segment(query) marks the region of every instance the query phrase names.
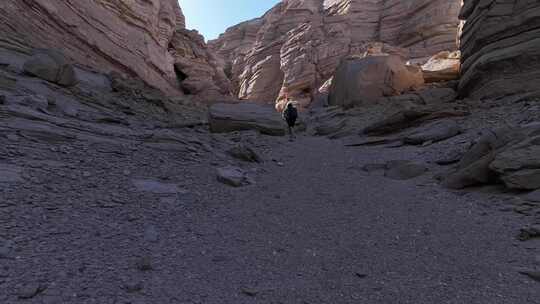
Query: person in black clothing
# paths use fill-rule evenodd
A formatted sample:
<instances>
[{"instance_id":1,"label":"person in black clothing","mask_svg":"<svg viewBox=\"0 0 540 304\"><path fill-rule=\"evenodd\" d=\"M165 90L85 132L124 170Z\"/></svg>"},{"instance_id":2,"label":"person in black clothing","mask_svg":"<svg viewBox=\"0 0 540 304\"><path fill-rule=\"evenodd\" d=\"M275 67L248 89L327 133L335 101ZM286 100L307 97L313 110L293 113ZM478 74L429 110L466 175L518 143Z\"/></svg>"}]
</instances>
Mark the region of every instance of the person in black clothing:
<instances>
[{"instance_id":1,"label":"person in black clothing","mask_svg":"<svg viewBox=\"0 0 540 304\"><path fill-rule=\"evenodd\" d=\"M283 119L287 122L289 130L290 140L291 140L295 137L293 131L293 129L296 123L296 121L298 117L298 112L297 110L292 103L288 103L287 106L283 112Z\"/></svg>"}]
</instances>

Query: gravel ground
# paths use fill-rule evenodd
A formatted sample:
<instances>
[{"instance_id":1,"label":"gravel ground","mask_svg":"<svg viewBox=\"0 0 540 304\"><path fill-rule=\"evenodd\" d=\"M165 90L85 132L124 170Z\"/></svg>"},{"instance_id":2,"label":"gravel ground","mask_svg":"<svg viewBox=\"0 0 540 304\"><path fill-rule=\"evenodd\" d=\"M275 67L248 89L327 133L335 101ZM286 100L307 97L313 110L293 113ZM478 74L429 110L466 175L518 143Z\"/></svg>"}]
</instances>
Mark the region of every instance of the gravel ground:
<instances>
[{"instance_id":1,"label":"gravel ground","mask_svg":"<svg viewBox=\"0 0 540 304\"><path fill-rule=\"evenodd\" d=\"M4 173L0 186L0 303L366 303L487 303L529 304L540 303L540 284L516 271L520 267L530 267L537 260L540 246L535 240L520 243L515 236L530 217L509 212L515 199L513 195L478 192L450 192L441 188L434 180L435 168L422 177L406 181L389 180L377 172L368 173L361 169L363 165L399 159L423 161L426 148L408 147L386 149L379 147L345 148L341 142L301 135L295 142L248 133L229 136L211 135L202 129L178 131L181 138L188 139L182 144L146 142L142 140L74 141L44 139L31 133L21 137L3 124L0 166ZM257 183L246 187L234 188L216 181L216 168L226 165L240 166L251 175ZM244 141L259 152L265 160L263 164L242 163L223 153L237 141Z\"/></svg>"}]
</instances>

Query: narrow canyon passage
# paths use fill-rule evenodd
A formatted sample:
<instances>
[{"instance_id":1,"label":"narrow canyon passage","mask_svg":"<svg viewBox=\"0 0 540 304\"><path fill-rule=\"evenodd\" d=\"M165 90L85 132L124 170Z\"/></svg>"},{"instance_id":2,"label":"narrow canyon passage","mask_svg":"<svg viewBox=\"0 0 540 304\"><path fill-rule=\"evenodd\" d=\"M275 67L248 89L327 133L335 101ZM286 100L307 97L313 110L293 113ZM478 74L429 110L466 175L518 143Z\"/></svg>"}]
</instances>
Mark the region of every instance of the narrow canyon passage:
<instances>
[{"instance_id":1,"label":"narrow canyon passage","mask_svg":"<svg viewBox=\"0 0 540 304\"><path fill-rule=\"evenodd\" d=\"M303 136L291 143L282 138L257 136L254 144L264 151L262 164L239 164L255 176L256 184L234 189L216 181L213 166L233 162L218 153L197 152L196 156L144 145L93 144L81 142L61 145L58 149L23 139L9 151L17 154L14 165L24 167L24 177L30 180L2 190L2 235L13 240L3 260L2 303L372 303L539 303L540 291L535 282L515 270L534 258L534 243L517 241L515 234L521 226L517 214L500 212L508 203L508 197L474 193L453 193L441 188L428 176L406 181L390 180L377 173L367 173L361 169L363 165L395 159L418 158L420 148L383 149L379 147L347 148L339 141ZM204 143L211 135L194 131L185 138L196 136ZM214 147L221 137L212 135Z\"/></svg>"}]
</instances>

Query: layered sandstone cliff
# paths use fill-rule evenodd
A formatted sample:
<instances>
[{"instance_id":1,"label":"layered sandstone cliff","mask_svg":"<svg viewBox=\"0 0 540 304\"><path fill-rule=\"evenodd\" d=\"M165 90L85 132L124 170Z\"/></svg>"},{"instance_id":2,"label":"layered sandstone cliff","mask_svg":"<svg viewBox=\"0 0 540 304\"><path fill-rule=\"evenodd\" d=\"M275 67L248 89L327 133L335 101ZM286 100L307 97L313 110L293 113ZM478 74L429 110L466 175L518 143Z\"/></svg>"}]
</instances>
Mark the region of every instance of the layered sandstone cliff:
<instances>
[{"instance_id":1,"label":"layered sandstone cliff","mask_svg":"<svg viewBox=\"0 0 540 304\"><path fill-rule=\"evenodd\" d=\"M202 39L196 32L185 30L185 19L176 0L150 0L140 1L118 0L55 1L43 0L2 0L0 4L0 48L30 54L34 48L49 48L58 49L78 64L103 72L114 71L141 78L148 84L172 95L192 93L210 96L229 93L229 83ZM202 84L193 85L198 82Z\"/></svg>"},{"instance_id":2,"label":"layered sandstone cliff","mask_svg":"<svg viewBox=\"0 0 540 304\"><path fill-rule=\"evenodd\" d=\"M409 1L385 0L284 0L273 8L262 17L233 27L215 41L210 42L210 47L216 51L229 69L229 75L233 82L235 91L241 99L264 101L270 103L277 102L279 108L288 97L296 100L303 106L307 106L317 94L317 89L331 77L342 59L351 56L361 56L375 46L400 55L406 59L423 59L444 50L453 50L457 48L456 40L459 23L457 18L461 4L461 0L413 0Z\"/></svg>"},{"instance_id":3,"label":"layered sandstone cliff","mask_svg":"<svg viewBox=\"0 0 540 304\"><path fill-rule=\"evenodd\" d=\"M461 14L461 18L466 19L461 40L462 62L462 77L460 83L460 95L478 98L494 98L512 94L524 93L540 96L540 88L538 84L540 80L540 2L532 0L485 1L473 0L465 0Z\"/></svg>"}]
</instances>

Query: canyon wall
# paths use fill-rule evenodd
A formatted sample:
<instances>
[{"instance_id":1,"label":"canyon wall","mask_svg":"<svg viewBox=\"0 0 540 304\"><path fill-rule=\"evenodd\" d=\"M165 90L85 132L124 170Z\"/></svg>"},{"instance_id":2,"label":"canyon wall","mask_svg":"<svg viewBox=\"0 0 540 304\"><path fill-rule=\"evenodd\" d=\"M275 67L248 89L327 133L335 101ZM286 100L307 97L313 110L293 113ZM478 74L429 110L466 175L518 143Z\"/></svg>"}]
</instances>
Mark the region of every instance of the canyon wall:
<instances>
[{"instance_id":1,"label":"canyon wall","mask_svg":"<svg viewBox=\"0 0 540 304\"><path fill-rule=\"evenodd\" d=\"M465 0L461 14L461 18L466 20L461 40L462 62L462 76L459 89L462 96L470 96L476 98L493 98L522 93L536 96L540 96L540 36L540 2L536 0Z\"/></svg>"},{"instance_id":2,"label":"canyon wall","mask_svg":"<svg viewBox=\"0 0 540 304\"><path fill-rule=\"evenodd\" d=\"M61 50L65 55L78 64L105 73L115 71L131 76L138 76L148 84L161 90L170 95L189 94L198 94L205 96L228 95L230 84L211 53L207 48L203 38L197 32L185 30L185 19L177 0L145 0L141 1L119 0L64 0L60 1L40 0L2 0L0 4L0 48L23 53L30 54L34 48L51 48Z\"/></svg>"},{"instance_id":3,"label":"canyon wall","mask_svg":"<svg viewBox=\"0 0 540 304\"><path fill-rule=\"evenodd\" d=\"M233 83L233 89L239 98L277 104L280 109L288 98L295 100L302 106L308 106L318 93L318 88L331 78L341 60L349 56L361 56L375 48L383 52L398 54L405 59L412 59L420 61L443 50L457 50L458 16L462 0L413 0L409 1L389 0L284 0L260 18L230 28L216 40L208 44L216 52L223 62Z\"/></svg>"}]
</instances>

